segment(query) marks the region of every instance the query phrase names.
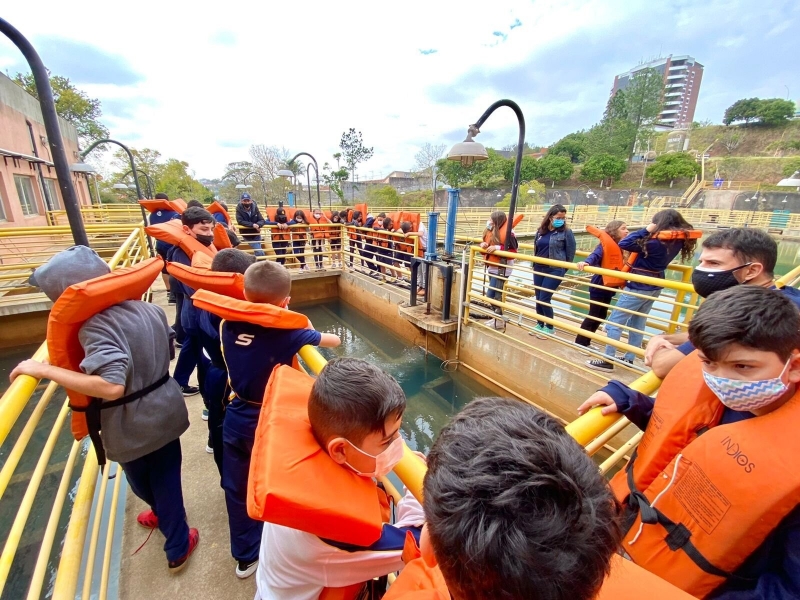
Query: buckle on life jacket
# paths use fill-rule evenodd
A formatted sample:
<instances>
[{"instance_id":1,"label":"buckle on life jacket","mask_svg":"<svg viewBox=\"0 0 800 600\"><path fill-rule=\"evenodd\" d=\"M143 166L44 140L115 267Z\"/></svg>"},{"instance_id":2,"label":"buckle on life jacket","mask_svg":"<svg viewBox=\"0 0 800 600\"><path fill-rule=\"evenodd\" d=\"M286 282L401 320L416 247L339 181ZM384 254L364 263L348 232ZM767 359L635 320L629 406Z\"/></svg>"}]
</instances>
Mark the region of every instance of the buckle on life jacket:
<instances>
[{"instance_id":1,"label":"buckle on life jacket","mask_svg":"<svg viewBox=\"0 0 800 600\"><path fill-rule=\"evenodd\" d=\"M168 382L170 378L169 372L168 372L155 382L138 391L112 401L103 401L97 398L93 398L90 404L86 407L75 407L70 404L70 408L75 412L85 412L89 435L95 450L98 462L101 468L106 464L106 456L105 451L100 433L101 429L101 411L121 406L145 396Z\"/></svg>"}]
</instances>

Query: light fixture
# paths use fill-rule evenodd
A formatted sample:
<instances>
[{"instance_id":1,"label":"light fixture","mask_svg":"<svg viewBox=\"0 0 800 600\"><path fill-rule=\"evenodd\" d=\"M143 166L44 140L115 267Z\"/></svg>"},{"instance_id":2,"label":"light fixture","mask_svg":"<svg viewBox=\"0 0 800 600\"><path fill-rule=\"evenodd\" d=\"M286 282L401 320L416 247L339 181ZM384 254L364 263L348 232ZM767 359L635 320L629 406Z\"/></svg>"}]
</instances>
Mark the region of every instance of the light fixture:
<instances>
[{"instance_id":1,"label":"light fixture","mask_svg":"<svg viewBox=\"0 0 800 600\"><path fill-rule=\"evenodd\" d=\"M795 171L794 174L787 178L781 180L775 185L783 187L796 187L800 188L800 171Z\"/></svg>"},{"instance_id":2,"label":"light fixture","mask_svg":"<svg viewBox=\"0 0 800 600\"><path fill-rule=\"evenodd\" d=\"M535 191L531 188L529 188L527 192L527 194L531 195L535 193Z\"/></svg>"},{"instance_id":3,"label":"light fixture","mask_svg":"<svg viewBox=\"0 0 800 600\"><path fill-rule=\"evenodd\" d=\"M502 194L500 193L498 193L497 196L498 198L502 198Z\"/></svg>"},{"instance_id":4,"label":"light fixture","mask_svg":"<svg viewBox=\"0 0 800 600\"><path fill-rule=\"evenodd\" d=\"M291 171L287 169L282 169L277 172L277 176L282 177L289 178L294 177L294 173Z\"/></svg>"},{"instance_id":5,"label":"light fixture","mask_svg":"<svg viewBox=\"0 0 800 600\"><path fill-rule=\"evenodd\" d=\"M400 192L400 195L405 195L406 193L407 192L404 191Z\"/></svg>"},{"instance_id":6,"label":"light fixture","mask_svg":"<svg viewBox=\"0 0 800 600\"><path fill-rule=\"evenodd\" d=\"M235 187L235 189L249 189L253 187L251 185L243 184L237 184Z\"/></svg>"},{"instance_id":7,"label":"light fixture","mask_svg":"<svg viewBox=\"0 0 800 600\"><path fill-rule=\"evenodd\" d=\"M787 200L788 196L785 196L783 200L780 202L785 203L787 202Z\"/></svg>"},{"instance_id":8,"label":"light fixture","mask_svg":"<svg viewBox=\"0 0 800 600\"><path fill-rule=\"evenodd\" d=\"M138 187L134 184L130 184L126 187L128 187L128 189L136 190L137 188Z\"/></svg>"},{"instance_id":9,"label":"light fixture","mask_svg":"<svg viewBox=\"0 0 800 600\"><path fill-rule=\"evenodd\" d=\"M91 165L87 163L80 162L78 163L74 163L70 165L70 171L76 173L96 173L96 169Z\"/></svg>"},{"instance_id":10,"label":"light fixture","mask_svg":"<svg viewBox=\"0 0 800 600\"><path fill-rule=\"evenodd\" d=\"M112 186L113 189L125 190L129 189L128 188L127 184L123 183L117 183Z\"/></svg>"},{"instance_id":11,"label":"light fixture","mask_svg":"<svg viewBox=\"0 0 800 600\"><path fill-rule=\"evenodd\" d=\"M473 137L481 131L474 125L470 125L466 139L462 142L455 144L447 155L447 160L459 161L463 167L470 167L477 161L488 160L488 154L485 147L480 143L474 141Z\"/></svg>"}]
</instances>

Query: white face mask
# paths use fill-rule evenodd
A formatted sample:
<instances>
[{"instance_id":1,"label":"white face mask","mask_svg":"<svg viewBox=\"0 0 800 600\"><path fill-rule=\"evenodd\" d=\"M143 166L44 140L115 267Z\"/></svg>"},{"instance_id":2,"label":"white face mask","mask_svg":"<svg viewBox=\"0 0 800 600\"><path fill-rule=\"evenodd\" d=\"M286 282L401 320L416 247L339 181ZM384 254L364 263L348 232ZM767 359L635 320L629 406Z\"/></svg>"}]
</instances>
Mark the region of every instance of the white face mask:
<instances>
[{"instance_id":1,"label":"white face mask","mask_svg":"<svg viewBox=\"0 0 800 600\"><path fill-rule=\"evenodd\" d=\"M757 410L768 406L785 394L788 389L788 384L783 382L782 378L792 359L790 357L779 376L771 379L752 381L737 380L715 376L703 371L703 376L706 384L725 406L736 411L748 411Z\"/></svg>"},{"instance_id":2,"label":"white face mask","mask_svg":"<svg viewBox=\"0 0 800 600\"><path fill-rule=\"evenodd\" d=\"M404 452L404 443L402 437L397 437L388 447L386 450L376 456L371 455L365 452L347 440L351 447L363 455L375 460L375 468L373 472L363 472L359 471L347 462L344 463L357 474L364 477L381 477L387 475L399 463L403 456Z\"/></svg>"}]
</instances>

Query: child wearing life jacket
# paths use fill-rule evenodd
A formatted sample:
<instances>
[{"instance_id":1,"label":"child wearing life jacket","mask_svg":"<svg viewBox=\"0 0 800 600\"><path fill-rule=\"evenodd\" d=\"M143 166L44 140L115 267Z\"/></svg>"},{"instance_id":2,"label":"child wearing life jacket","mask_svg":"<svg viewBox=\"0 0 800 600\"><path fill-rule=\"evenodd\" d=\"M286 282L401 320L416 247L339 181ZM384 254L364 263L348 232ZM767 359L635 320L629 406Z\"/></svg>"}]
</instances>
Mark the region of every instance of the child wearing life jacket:
<instances>
[{"instance_id":1,"label":"child wearing life jacket","mask_svg":"<svg viewBox=\"0 0 800 600\"><path fill-rule=\"evenodd\" d=\"M349 268L354 268L354 259L357 249L359 254L363 254L363 234L354 228L359 228L364 226L364 218L363 213L359 210L352 210L350 214L350 219L348 223L348 250L349 248L348 265ZM366 265L362 256L361 261L362 268Z\"/></svg>"},{"instance_id":2,"label":"child wearing life jacket","mask_svg":"<svg viewBox=\"0 0 800 600\"><path fill-rule=\"evenodd\" d=\"M604 231L600 231L592 227L589 232L599 237L601 241L586 259L577 263L578 270L583 271L586 266L591 266L612 269L616 266L624 264L623 253L617 243L629 234L626 224L620 220L613 220L607 224ZM587 316L583 321L580 328L590 332L596 332L601 323L608 315L610 303L619 288L625 285L625 280L617 278L605 277L601 275L595 275L590 279L589 298L589 308ZM591 339L579 334L574 341L579 346L590 347Z\"/></svg>"},{"instance_id":3,"label":"child wearing life jacket","mask_svg":"<svg viewBox=\"0 0 800 600\"><path fill-rule=\"evenodd\" d=\"M380 270L389 280L400 279L400 273L392 268L395 263L395 254L394 250L395 246L393 238L390 234L394 232L394 223L390 217L384 217L381 222L381 229L376 235L376 256Z\"/></svg>"},{"instance_id":4,"label":"child wearing life jacket","mask_svg":"<svg viewBox=\"0 0 800 600\"><path fill-rule=\"evenodd\" d=\"M403 234L405 238L413 238L407 243L402 245L401 252L398 252L397 259L406 269L411 269L410 259L413 254L414 242L415 237L418 241L418 250L417 257L421 258L424 253L426 241L422 232L412 230L412 223L408 221L402 221L399 232ZM424 295L425 291L425 270L424 265L419 265L417 272L417 282L411 284L416 286L416 291L417 295ZM421 229L424 226L420 225Z\"/></svg>"},{"instance_id":5,"label":"child wearing life jacket","mask_svg":"<svg viewBox=\"0 0 800 600\"><path fill-rule=\"evenodd\" d=\"M423 488L426 522L416 560L410 561L389 590L384 600L508 599L593 600L606 577L620 538L617 505L604 479L581 446L572 439L560 423L529 404L506 398L477 398L464 408L441 430L428 456Z\"/></svg>"},{"instance_id":6,"label":"child wearing life jacket","mask_svg":"<svg viewBox=\"0 0 800 600\"><path fill-rule=\"evenodd\" d=\"M97 459L102 461L102 448L109 460L117 461L124 470L133 493L149 505L150 509L139 514L136 522L149 529L158 527L166 539L164 547L170 573L181 570L199 542L199 533L187 524L181 485L181 449L179 436L189 428L188 412L178 384L169 375L171 332L164 311L158 306L138 300L127 300L89 316L76 335L85 355L80 362L80 371L31 360L22 361L10 374L11 381L23 374L56 382L69 390L71 406L77 411L73 391L100 403L99 426L88 430L97 449L95 438L102 440ZM59 297L73 290L71 286L109 275L109 267L94 251L84 246L75 246L57 254L33 273L32 280L58 307ZM51 360L57 363L56 349L53 343ZM103 298L101 293L95 300L101 304ZM75 414L84 414L89 423L89 411Z\"/></svg>"},{"instance_id":7,"label":"child wearing life jacket","mask_svg":"<svg viewBox=\"0 0 800 600\"><path fill-rule=\"evenodd\" d=\"M299 209L295 211L294 218L287 224L290 226L298 226L293 228L291 233L293 253L297 258L301 265L301 270L308 270L305 257L306 240L308 229L308 222L305 214L303 210Z\"/></svg>"},{"instance_id":8,"label":"child wearing life jacket","mask_svg":"<svg viewBox=\"0 0 800 600\"><path fill-rule=\"evenodd\" d=\"M330 242L332 267L344 268L341 249L342 247L342 232L341 225L345 223L347 214L344 210L344 218L340 212L332 211L330 222L336 227L330 228L329 238Z\"/></svg>"},{"instance_id":9,"label":"child wearing life jacket","mask_svg":"<svg viewBox=\"0 0 800 600\"><path fill-rule=\"evenodd\" d=\"M676 209L664 209L654 215L651 223L646 227L633 232L619 242L619 247L624 251L631 252L630 273L663 279L665 270L672 260L679 255L684 263L693 257L696 240L699 235ZM662 290L660 286L629 281L626 285L605 327L607 338L620 341L623 326L628 328L628 344L641 348L648 314ZM615 346L608 344L605 349L606 360L598 359L587 361L586 366L596 370L610 372L614 370ZM635 356L634 352L626 352L622 360L632 365Z\"/></svg>"},{"instance_id":10,"label":"child wearing life jacket","mask_svg":"<svg viewBox=\"0 0 800 600\"><path fill-rule=\"evenodd\" d=\"M224 318L220 331L223 356L228 369L230 387L235 395L226 409L223 428L223 461L222 486L225 491L233 556L237 561L236 575L241 578L249 577L256 569L262 523L249 518L246 505L248 476L255 432L264 393L270 374L276 365L291 365L297 352L305 345L332 347L340 345L340 340L336 335L317 332L313 328L299 329L281 328L281 320L297 314L287 310L290 298L291 275L285 267L270 261L263 261L251 265L245 273L244 294L249 303L272 305L275 328ZM217 307L203 305L207 311L221 313Z\"/></svg>"},{"instance_id":11,"label":"child wearing life jacket","mask_svg":"<svg viewBox=\"0 0 800 600\"><path fill-rule=\"evenodd\" d=\"M331 228L324 227L323 225L328 225L332 222L323 214L322 209L318 207L313 210L310 221L311 225L311 239L316 269L320 271L323 267L323 258L322 254L324 245L324 241L329 235Z\"/></svg>"},{"instance_id":12,"label":"child wearing life jacket","mask_svg":"<svg viewBox=\"0 0 800 600\"><path fill-rule=\"evenodd\" d=\"M485 294L488 299L502 300L503 292L513 261L499 258L492 255L494 251L504 250L506 243L507 225L508 221L505 211L495 211L490 216L480 247L486 250L486 269L489 275L489 284ZM518 244L513 229L511 238L508 242L508 252L517 252ZM503 320L495 319L494 327L498 329L505 329ZM498 306L492 306L493 312L502 317L502 308Z\"/></svg>"},{"instance_id":13,"label":"child wearing life jacket","mask_svg":"<svg viewBox=\"0 0 800 600\"><path fill-rule=\"evenodd\" d=\"M612 479L611 485L618 500L625 505L622 548L634 562L697 597L729 600L797 597L800 584L800 471L797 467L797 431L800 424L800 313L791 299L776 291L746 284L714 293L702 304L689 325L689 338L697 350L683 359L664 379L656 400L613 380L579 407L579 414L598 404L605 415L619 411L646 433L627 466Z\"/></svg>"},{"instance_id":14,"label":"child wearing life jacket","mask_svg":"<svg viewBox=\"0 0 800 600\"><path fill-rule=\"evenodd\" d=\"M364 239L363 249L361 253L366 261L366 265L370 273L380 272L375 258L377 250L377 236L376 231L382 229L382 222L385 217L385 213L381 213L378 217L368 214L364 223L363 227L374 231L370 232L365 232Z\"/></svg>"},{"instance_id":15,"label":"child wearing life jacket","mask_svg":"<svg viewBox=\"0 0 800 600\"><path fill-rule=\"evenodd\" d=\"M372 478L386 476L403 457L404 445L400 430L407 399L398 383L390 376L368 361L351 358L339 358L330 361L315 380L308 400L307 413L314 441L333 460L325 463L330 468L356 474L361 498L366 487L375 504L374 511L379 512L379 491ZM397 504L397 521L395 525L385 524L377 531L378 539L368 547L318 537L310 533L268 522L264 524L257 576L257 598L275 600L317 600L325 588L341 588L361 584L403 568L402 550L408 531L417 538L424 519L421 506L409 493ZM325 502L315 498L319 506L309 512L308 519L335 518L336 503L341 503L340 511L348 512L348 503L353 501L347 488L323 495L332 505L322 508ZM298 485L325 485L325 480L302 482Z\"/></svg>"},{"instance_id":16,"label":"child wearing life jacket","mask_svg":"<svg viewBox=\"0 0 800 600\"><path fill-rule=\"evenodd\" d=\"M279 203L279 207L276 210L274 226L271 231L271 245L277 257L276 261L281 265L285 264L285 257L289 243L290 235L288 231L288 225L289 221L282 203Z\"/></svg>"}]
</instances>

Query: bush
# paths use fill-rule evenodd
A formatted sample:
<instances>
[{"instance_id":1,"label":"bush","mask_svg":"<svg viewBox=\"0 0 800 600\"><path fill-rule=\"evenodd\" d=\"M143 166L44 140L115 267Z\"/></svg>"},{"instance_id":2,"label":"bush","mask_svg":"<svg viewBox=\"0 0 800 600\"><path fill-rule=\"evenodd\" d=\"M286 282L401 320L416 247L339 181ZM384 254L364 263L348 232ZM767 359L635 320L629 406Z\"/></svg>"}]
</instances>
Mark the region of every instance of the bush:
<instances>
[{"instance_id":1,"label":"bush","mask_svg":"<svg viewBox=\"0 0 800 600\"><path fill-rule=\"evenodd\" d=\"M659 155L654 164L646 169L646 174L649 179L655 183L661 183L670 182L670 188L673 184L675 179L693 177L701 172L701 167L690 154L680 152Z\"/></svg>"},{"instance_id":2,"label":"bush","mask_svg":"<svg viewBox=\"0 0 800 600\"><path fill-rule=\"evenodd\" d=\"M607 180L618 179L627 169L627 162L623 159L615 157L609 154L598 154L589 158L584 164L580 174L581 179L589 181L600 181L601 185Z\"/></svg>"}]
</instances>

